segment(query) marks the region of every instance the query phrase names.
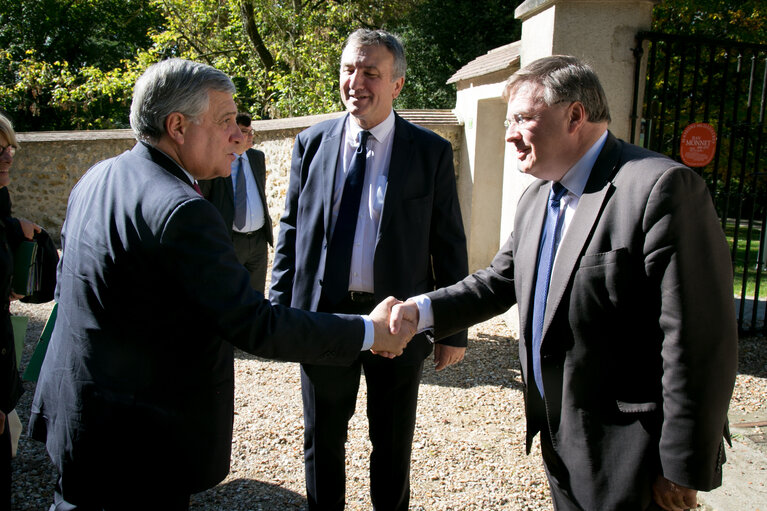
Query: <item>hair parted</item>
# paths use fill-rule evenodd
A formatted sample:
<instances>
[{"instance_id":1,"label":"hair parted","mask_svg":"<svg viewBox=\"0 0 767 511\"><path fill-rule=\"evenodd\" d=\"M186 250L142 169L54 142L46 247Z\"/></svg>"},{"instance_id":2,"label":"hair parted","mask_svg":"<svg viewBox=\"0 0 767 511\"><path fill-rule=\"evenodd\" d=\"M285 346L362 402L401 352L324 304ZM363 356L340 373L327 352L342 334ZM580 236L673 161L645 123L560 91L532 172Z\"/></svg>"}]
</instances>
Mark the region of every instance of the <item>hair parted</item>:
<instances>
[{"instance_id":1,"label":"hair parted","mask_svg":"<svg viewBox=\"0 0 767 511\"><path fill-rule=\"evenodd\" d=\"M224 73L208 65L178 58L173 58L156 63L149 67L137 81L135 85L130 115L130 124L137 138L149 142L157 142L165 132L165 120L172 112L177 112L195 120L206 111L209 105L209 91L216 91L234 94L236 89L230 78Z\"/></svg>"},{"instance_id":2,"label":"hair parted","mask_svg":"<svg viewBox=\"0 0 767 511\"><path fill-rule=\"evenodd\" d=\"M343 49L351 47L355 48L373 46L385 46L394 57L393 72L393 81L405 76L407 65L404 47L399 37L394 34L381 30L374 30L362 28L350 34Z\"/></svg>"},{"instance_id":3,"label":"hair parted","mask_svg":"<svg viewBox=\"0 0 767 511\"><path fill-rule=\"evenodd\" d=\"M609 108L605 93L597 75L589 65L572 56L555 55L536 60L514 73L506 82L503 92L503 97L507 102L512 95L524 85L532 85L539 88L541 92L540 101L549 106L562 102L571 102L578 101L583 105L590 122L597 122L610 121Z\"/></svg>"}]
</instances>

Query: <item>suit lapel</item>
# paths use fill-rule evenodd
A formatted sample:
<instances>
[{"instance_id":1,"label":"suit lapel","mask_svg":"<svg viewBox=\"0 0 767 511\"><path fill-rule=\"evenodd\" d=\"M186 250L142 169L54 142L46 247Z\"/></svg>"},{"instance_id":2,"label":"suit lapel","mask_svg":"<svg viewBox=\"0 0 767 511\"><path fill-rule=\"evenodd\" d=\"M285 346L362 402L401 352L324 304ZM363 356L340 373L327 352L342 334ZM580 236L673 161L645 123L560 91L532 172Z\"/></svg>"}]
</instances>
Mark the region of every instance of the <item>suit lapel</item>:
<instances>
[{"instance_id":1,"label":"suit lapel","mask_svg":"<svg viewBox=\"0 0 767 511\"><path fill-rule=\"evenodd\" d=\"M605 203L612 194L614 187L611 182L620 157L621 149L617 140L610 134L593 168L572 220L558 250L550 282L542 335L545 343L547 330L561 302L566 289L572 277L575 265L584 250L587 241L598 222Z\"/></svg>"},{"instance_id":2,"label":"suit lapel","mask_svg":"<svg viewBox=\"0 0 767 511\"><path fill-rule=\"evenodd\" d=\"M257 162L258 155L255 150L248 149L248 159L253 177L257 186L262 205L266 208L265 188L265 184L261 179L265 179L265 175L263 175L258 167L258 160Z\"/></svg>"},{"instance_id":3,"label":"suit lapel","mask_svg":"<svg viewBox=\"0 0 767 511\"><path fill-rule=\"evenodd\" d=\"M328 131L323 134L323 138L321 145L318 149L319 161L319 168L322 173L322 182L325 232L329 234L331 227L332 210L333 200L334 184L336 172L340 155L341 145L343 141L342 137L346 120L349 114L346 114L333 123Z\"/></svg>"},{"instance_id":4,"label":"suit lapel","mask_svg":"<svg viewBox=\"0 0 767 511\"><path fill-rule=\"evenodd\" d=\"M408 155L412 154L413 137L406 122L398 116L395 111L395 117L394 136L388 172L385 196L378 232L377 240L380 239L388 224L395 208L390 205L399 203L406 177L407 169L410 169L410 160Z\"/></svg>"}]
</instances>

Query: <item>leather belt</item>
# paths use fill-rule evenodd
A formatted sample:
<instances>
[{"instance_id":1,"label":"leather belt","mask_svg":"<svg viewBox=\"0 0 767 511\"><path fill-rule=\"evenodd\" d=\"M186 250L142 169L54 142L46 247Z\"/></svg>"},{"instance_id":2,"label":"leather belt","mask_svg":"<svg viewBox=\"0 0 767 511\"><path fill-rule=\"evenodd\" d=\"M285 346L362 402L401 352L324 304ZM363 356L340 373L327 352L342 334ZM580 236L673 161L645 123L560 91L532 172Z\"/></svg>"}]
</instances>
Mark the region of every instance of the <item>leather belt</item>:
<instances>
[{"instance_id":1,"label":"leather belt","mask_svg":"<svg viewBox=\"0 0 767 511\"><path fill-rule=\"evenodd\" d=\"M374 294L365 292L355 291L349 291L348 296L350 301L355 303L362 304L375 304L375 299Z\"/></svg>"},{"instance_id":2,"label":"leather belt","mask_svg":"<svg viewBox=\"0 0 767 511\"><path fill-rule=\"evenodd\" d=\"M263 228L262 226L262 228L252 231L245 233L236 231L232 231L233 235L237 235L245 237L252 237L260 233L260 232Z\"/></svg>"}]
</instances>

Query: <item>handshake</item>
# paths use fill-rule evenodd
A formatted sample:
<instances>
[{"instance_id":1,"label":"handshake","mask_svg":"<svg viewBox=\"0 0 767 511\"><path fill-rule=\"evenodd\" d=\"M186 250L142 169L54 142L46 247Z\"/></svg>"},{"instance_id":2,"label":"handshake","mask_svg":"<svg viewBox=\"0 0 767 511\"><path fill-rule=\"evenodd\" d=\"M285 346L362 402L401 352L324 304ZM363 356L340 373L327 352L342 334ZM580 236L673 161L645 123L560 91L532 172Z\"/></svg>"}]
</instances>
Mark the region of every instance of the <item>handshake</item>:
<instances>
[{"instance_id":1,"label":"handshake","mask_svg":"<svg viewBox=\"0 0 767 511\"><path fill-rule=\"evenodd\" d=\"M371 351L376 354L388 358L393 358L401 354L408 343L416 333L419 320L419 313L417 305L413 301L403 302L393 297L389 297L376 306L369 316L373 323L375 330L375 339Z\"/></svg>"}]
</instances>

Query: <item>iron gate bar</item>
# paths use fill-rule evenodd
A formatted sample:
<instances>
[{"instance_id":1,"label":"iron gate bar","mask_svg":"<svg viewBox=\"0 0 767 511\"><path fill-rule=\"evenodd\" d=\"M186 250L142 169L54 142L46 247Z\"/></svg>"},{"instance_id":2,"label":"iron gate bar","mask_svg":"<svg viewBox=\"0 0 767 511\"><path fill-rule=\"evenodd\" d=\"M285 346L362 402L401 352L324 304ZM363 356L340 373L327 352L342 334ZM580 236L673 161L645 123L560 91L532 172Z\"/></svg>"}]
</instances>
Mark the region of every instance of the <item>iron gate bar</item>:
<instances>
[{"instance_id":1,"label":"iron gate bar","mask_svg":"<svg viewBox=\"0 0 767 511\"><path fill-rule=\"evenodd\" d=\"M736 288L740 288L740 305L738 309L738 328L744 333L745 314L751 315L749 327L754 332L767 313L767 301L759 301L762 277L767 274L767 171L762 154L765 144L764 122L767 105L767 57L765 57L761 92L758 96L759 81L757 77L761 60L767 52L767 45L704 37L644 32L639 32L633 53L635 58L635 85L631 115L631 141L679 160L682 123L691 124L702 117L703 122L716 124L717 141L713 159L707 166L692 169L704 175L724 230L732 227L731 254L733 265L738 265L739 274L735 276ZM753 283L754 307L747 311L748 287ZM739 256L738 243L744 238L745 253ZM645 89L640 96L639 87L643 85ZM750 70L744 67L750 60ZM767 323L762 327L767 333Z\"/></svg>"}]
</instances>

